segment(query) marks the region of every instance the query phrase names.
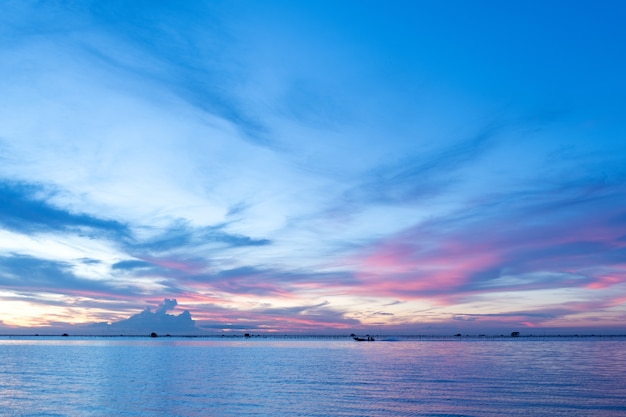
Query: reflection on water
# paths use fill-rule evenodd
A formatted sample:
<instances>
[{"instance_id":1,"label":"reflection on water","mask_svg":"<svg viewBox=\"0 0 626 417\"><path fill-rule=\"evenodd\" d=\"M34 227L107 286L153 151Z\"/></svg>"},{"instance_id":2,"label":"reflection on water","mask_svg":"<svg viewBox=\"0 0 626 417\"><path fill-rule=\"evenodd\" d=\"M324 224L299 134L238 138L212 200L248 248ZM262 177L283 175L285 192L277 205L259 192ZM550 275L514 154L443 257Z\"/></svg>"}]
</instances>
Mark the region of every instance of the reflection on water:
<instances>
[{"instance_id":1,"label":"reflection on water","mask_svg":"<svg viewBox=\"0 0 626 417\"><path fill-rule=\"evenodd\" d=\"M585 416L626 416L626 340L550 340L528 341L508 340L492 341L464 340L357 343L350 341L309 340L301 341L260 339L252 340L160 339L117 338L109 339L0 339L0 414L16 416L255 416L493 416L516 415Z\"/></svg>"}]
</instances>

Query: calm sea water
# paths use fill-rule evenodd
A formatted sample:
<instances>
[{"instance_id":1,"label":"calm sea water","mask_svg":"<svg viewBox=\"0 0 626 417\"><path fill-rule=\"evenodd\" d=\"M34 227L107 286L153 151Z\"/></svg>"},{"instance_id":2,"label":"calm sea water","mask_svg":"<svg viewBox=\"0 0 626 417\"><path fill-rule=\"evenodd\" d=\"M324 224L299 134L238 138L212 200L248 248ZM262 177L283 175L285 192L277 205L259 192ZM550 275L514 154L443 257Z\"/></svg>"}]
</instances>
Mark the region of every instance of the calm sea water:
<instances>
[{"instance_id":1,"label":"calm sea water","mask_svg":"<svg viewBox=\"0 0 626 417\"><path fill-rule=\"evenodd\" d=\"M0 415L13 416L454 416L626 416L626 339L550 339L442 340L359 343L345 340L199 339L169 338L16 338L0 337Z\"/></svg>"}]
</instances>

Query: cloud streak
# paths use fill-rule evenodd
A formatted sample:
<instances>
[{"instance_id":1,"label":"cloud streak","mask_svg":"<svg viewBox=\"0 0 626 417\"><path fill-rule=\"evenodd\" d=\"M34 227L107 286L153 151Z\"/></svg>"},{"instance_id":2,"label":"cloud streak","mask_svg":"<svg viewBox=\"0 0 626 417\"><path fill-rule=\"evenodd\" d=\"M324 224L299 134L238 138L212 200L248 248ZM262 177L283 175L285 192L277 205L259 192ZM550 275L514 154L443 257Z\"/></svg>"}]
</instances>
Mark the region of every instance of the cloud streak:
<instances>
[{"instance_id":1,"label":"cloud streak","mask_svg":"<svg viewBox=\"0 0 626 417\"><path fill-rule=\"evenodd\" d=\"M4 228L23 233L34 233L53 230L52 231L113 234L119 239L123 239L128 232L126 226L113 220L102 219L84 214L73 213L55 207L46 202L54 193L39 185L35 184L5 182L0 185L0 221Z\"/></svg>"},{"instance_id":2,"label":"cloud streak","mask_svg":"<svg viewBox=\"0 0 626 417\"><path fill-rule=\"evenodd\" d=\"M428 222L377 242L359 258L359 276L364 282L363 291L375 289L404 299L433 297L447 304L454 304L456 300L478 294L500 293L514 291L547 290L561 288L603 288L624 283L623 255L626 249L623 238L626 227L623 221L623 186L619 184L603 187L592 187L595 191L588 193L589 183L556 192L548 187L540 193L517 193L507 196L499 195L487 204L462 211L456 215Z\"/></svg>"}]
</instances>

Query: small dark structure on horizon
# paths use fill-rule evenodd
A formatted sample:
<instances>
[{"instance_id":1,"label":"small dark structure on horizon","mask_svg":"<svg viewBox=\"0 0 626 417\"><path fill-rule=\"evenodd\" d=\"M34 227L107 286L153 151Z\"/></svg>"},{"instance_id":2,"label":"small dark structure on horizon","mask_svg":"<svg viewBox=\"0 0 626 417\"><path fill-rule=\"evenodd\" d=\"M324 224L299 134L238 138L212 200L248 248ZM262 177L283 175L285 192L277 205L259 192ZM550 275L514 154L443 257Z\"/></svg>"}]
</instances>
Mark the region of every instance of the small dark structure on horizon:
<instances>
[{"instance_id":1,"label":"small dark structure on horizon","mask_svg":"<svg viewBox=\"0 0 626 417\"><path fill-rule=\"evenodd\" d=\"M511 333L511 337L518 337L520 336L520 332L516 331L515 331Z\"/></svg>"},{"instance_id":2,"label":"small dark structure on horizon","mask_svg":"<svg viewBox=\"0 0 626 417\"><path fill-rule=\"evenodd\" d=\"M367 336L364 338L358 337L354 334L351 334L351 337L356 341L375 341L375 339L369 335L365 335Z\"/></svg>"},{"instance_id":3,"label":"small dark structure on horizon","mask_svg":"<svg viewBox=\"0 0 626 417\"><path fill-rule=\"evenodd\" d=\"M158 337L157 333L153 332L150 334L150 337L154 338Z\"/></svg>"},{"instance_id":4,"label":"small dark structure on horizon","mask_svg":"<svg viewBox=\"0 0 626 417\"><path fill-rule=\"evenodd\" d=\"M66 333L63 333L62 336L63 337L67 337L70 336Z\"/></svg>"}]
</instances>

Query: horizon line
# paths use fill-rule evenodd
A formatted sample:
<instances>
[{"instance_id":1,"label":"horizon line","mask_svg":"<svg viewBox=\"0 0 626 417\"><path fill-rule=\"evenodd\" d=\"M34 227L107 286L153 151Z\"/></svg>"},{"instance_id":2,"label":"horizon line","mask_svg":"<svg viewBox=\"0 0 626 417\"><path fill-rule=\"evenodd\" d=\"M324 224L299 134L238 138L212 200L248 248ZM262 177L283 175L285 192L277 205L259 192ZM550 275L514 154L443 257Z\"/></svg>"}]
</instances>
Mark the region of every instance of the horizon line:
<instances>
[{"instance_id":1,"label":"horizon line","mask_svg":"<svg viewBox=\"0 0 626 417\"><path fill-rule=\"evenodd\" d=\"M216 339L234 338L241 339L263 338L268 339L352 339L354 334L250 334L205 334L201 335L187 334L164 334L160 335L144 334L121 334L117 335L95 334L72 334L64 333L62 334L0 334L0 338L24 337L31 338L36 338L40 337L45 338L53 337L72 338L193 338ZM372 334L373 337L392 339L396 338L405 340L418 339L450 339L454 340L469 339L529 339L552 338L626 338L626 334L618 334L613 333L609 334L532 334L515 336L511 335L487 335L483 334L449 335L421 334Z\"/></svg>"}]
</instances>

